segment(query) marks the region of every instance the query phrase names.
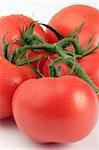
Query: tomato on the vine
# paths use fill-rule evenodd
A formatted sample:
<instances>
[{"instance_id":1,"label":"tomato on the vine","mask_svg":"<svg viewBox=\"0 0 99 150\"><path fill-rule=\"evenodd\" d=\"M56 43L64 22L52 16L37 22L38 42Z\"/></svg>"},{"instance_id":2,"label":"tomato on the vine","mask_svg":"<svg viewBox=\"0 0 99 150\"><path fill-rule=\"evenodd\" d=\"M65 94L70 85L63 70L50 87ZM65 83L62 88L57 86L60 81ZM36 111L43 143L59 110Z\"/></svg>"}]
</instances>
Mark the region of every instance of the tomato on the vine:
<instances>
[{"instance_id":1,"label":"tomato on the vine","mask_svg":"<svg viewBox=\"0 0 99 150\"><path fill-rule=\"evenodd\" d=\"M12 104L14 117L17 124L20 130L21 130L28 136L33 140L42 143L51 143L55 142L62 143L68 143L80 140L88 135L91 131L95 125L97 119L98 111L98 99L96 94L90 85L81 79L77 77L73 76L68 76L64 77L65 76L57 78L55 77L53 78L49 77L38 79L31 79L24 82L17 88L13 97L13 102Z\"/></svg>"},{"instance_id":2,"label":"tomato on the vine","mask_svg":"<svg viewBox=\"0 0 99 150\"><path fill-rule=\"evenodd\" d=\"M34 28L34 32L32 32L36 35L40 36L43 40L47 41L47 38L45 33L40 25L36 23L33 19L23 15L12 15L8 16L4 16L0 18L0 42L1 40L0 45L0 56L2 53L2 40L5 35L5 37L6 43L11 42L11 45L10 43L9 48L10 54L13 54L14 48L16 46L18 48L22 47L24 45L19 44L16 40L22 40L22 28L24 25L24 30L26 31L31 23L32 23L36 24ZM44 51L43 53L42 51L37 53L38 52L29 51L30 54L29 55L30 58L36 58L39 54L42 55L43 55Z\"/></svg>"},{"instance_id":3,"label":"tomato on the vine","mask_svg":"<svg viewBox=\"0 0 99 150\"><path fill-rule=\"evenodd\" d=\"M66 7L55 14L51 19L48 24L57 30L61 35L65 37L67 36L77 28L84 22L84 24L80 31L78 35L80 42L80 47L83 48L87 43L91 36L92 37L93 35L93 39L92 42L90 46L90 48L97 45L96 44L99 42L99 11L95 8L90 6L84 5L71 5L73 6ZM58 41L57 37L48 29L47 28L46 32L48 39L48 40L50 43L54 43L54 42Z\"/></svg>"}]
</instances>

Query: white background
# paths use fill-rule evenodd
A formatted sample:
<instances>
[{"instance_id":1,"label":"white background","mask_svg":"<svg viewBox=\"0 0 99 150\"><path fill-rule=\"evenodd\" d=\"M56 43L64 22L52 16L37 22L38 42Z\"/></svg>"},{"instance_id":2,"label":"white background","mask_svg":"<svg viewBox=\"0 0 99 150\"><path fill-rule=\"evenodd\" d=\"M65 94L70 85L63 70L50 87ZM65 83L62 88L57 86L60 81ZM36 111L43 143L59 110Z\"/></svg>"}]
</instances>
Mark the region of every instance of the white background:
<instances>
[{"instance_id":1,"label":"white background","mask_svg":"<svg viewBox=\"0 0 99 150\"><path fill-rule=\"evenodd\" d=\"M6 120L0 121L0 150L6 149L9 150L13 149L23 150L21 149L28 150L52 150L94 150L98 150L99 148L99 120L98 122L96 125L96 126L90 135L83 140L74 144L68 144L70 145L62 144L44 145L38 144L33 142L20 132L12 119L8 119ZM99 1L97 0L54 0L11 0L0 0L0 16L4 15L15 14L24 14L29 16L36 20L40 20L39 21L44 23L48 23L48 21L51 17L54 14L59 10L64 7L69 5L81 3L83 4L87 4L95 7L99 9Z\"/></svg>"}]
</instances>

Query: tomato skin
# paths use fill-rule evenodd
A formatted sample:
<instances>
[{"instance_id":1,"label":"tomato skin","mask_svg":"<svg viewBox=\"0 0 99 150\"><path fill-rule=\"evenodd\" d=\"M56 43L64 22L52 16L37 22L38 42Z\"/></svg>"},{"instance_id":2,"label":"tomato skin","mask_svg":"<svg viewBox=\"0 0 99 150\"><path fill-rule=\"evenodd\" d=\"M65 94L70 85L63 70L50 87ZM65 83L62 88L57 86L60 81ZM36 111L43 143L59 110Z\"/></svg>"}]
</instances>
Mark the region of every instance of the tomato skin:
<instances>
[{"instance_id":1,"label":"tomato skin","mask_svg":"<svg viewBox=\"0 0 99 150\"><path fill-rule=\"evenodd\" d=\"M97 45L96 44L99 42L99 11L96 9L90 6L84 5L72 5L68 7L66 7L58 12L53 16L49 22L49 26L50 25L56 29L58 31L65 37L67 36L77 28L81 25L81 23L85 21L85 23L80 32L79 31L80 46L82 49L85 46L91 36L94 35L93 40L90 46L90 48ZM48 41L51 43L53 43L59 40L55 37L55 36L51 31L47 29L46 32L48 39Z\"/></svg>"},{"instance_id":2,"label":"tomato skin","mask_svg":"<svg viewBox=\"0 0 99 150\"><path fill-rule=\"evenodd\" d=\"M17 89L13 97L13 101L12 105L14 117L17 124L20 130L22 131L33 140L34 140L41 143L50 143L54 142L63 143L68 143L80 140L88 135L95 125L97 119L98 111L98 100L96 94L92 88L90 87L88 83L77 77L71 76L63 76L65 77L53 78L47 77L45 78L28 80L22 83Z\"/></svg>"},{"instance_id":3,"label":"tomato skin","mask_svg":"<svg viewBox=\"0 0 99 150\"><path fill-rule=\"evenodd\" d=\"M49 66L51 62L51 60L54 60L59 58L60 57L56 54L52 54L54 55L51 55L50 59L47 59L44 64L41 70L41 71L44 76L45 77L49 77L50 76L49 73ZM61 63L56 64L56 67L61 67L60 74L60 76L63 76L68 74L70 70L70 69L65 63L61 62Z\"/></svg>"},{"instance_id":4,"label":"tomato skin","mask_svg":"<svg viewBox=\"0 0 99 150\"><path fill-rule=\"evenodd\" d=\"M91 54L87 56L86 56L79 60L79 63L80 65L89 76L91 79L99 89L99 55L97 50L97 54L95 53Z\"/></svg>"},{"instance_id":5,"label":"tomato skin","mask_svg":"<svg viewBox=\"0 0 99 150\"><path fill-rule=\"evenodd\" d=\"M99 55L99 48L98 48L92 53L91 54Z\"/></svg>"},{"instance_id":6,"label":"tomato skin","mask_svg":"<svg viewBox=\"0 0 99 150\"><path fill-rule=\"evenodd\" d=\"M35 77L36 77L36 76L32 70L26 65L22 66L16 66L7 61L6 59L1 56L0 59L0 119L5 119L3 118L11 117L12 115L12 107L11 109L12 101L13 93L14 93L16 89L19 85L20 84L27 79L29 79Z\"/></svg>"}]
</instances>

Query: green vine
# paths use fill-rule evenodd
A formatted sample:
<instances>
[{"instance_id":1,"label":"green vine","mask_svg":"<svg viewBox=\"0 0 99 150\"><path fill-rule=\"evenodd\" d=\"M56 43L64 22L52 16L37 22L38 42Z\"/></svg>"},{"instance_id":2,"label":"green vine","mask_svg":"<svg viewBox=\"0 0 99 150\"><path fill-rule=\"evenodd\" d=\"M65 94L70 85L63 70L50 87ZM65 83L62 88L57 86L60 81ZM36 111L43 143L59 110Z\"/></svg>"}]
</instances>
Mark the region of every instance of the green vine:
<instances>
[{"instance_id":1,"label":"green vine","mask_svg":"<svg viewBox=\"0 0 99 150\"><path fill-rule=\"evenodd\" d=\"M6 43L5 39L6 35L4 37L2 41L3 43L3 55L7 60L16 65L19 66L26 64L28 64L31 69L40 77L44 77L42 73L37 69L30 64L33 63L37 62L43 58L49 56L49 54L44 55L35 59L32 59L28 58L28 54L27 50L29 50L37 52L44 50L47 52L51 52L60 56L60 58L53 60L49 66L50 74L51 77L57 76L58 77L60 76L60 72L61 68L56 66L57 63L62 62L66 63L70 68L71 69L69 73L70 76L73 72L77 75L77 76L89 83L93 88L95 91L95 92L99 94L99 90L93 82L85 72L80 66L78 62L77 63L76 58L81 58L87 55L88 55L94 51L99 47L99 42L97 46L89 50L89 47L92 41L93 37L90 38L88 42L83 49L80 48L80 44L78 34L82 27L84 23L81 24L80 27L73 32L67 37L63 37L54 29L48 25L42 24L43 25L50 29L50 30L54 32L54 34L58 36L59 41L53 44L48 43L44 41L41 37L36 35L33 33L35 25L32 22L27 29L25 32L24 27L23 25L22 30L22 40L17 40L17 42L23 45L22 47L17 49L18 48L14 47L14 51L12 56L9 51L9 44L10 46L11 42ZM73 52L69 50L66 50L69 44L72 44L74 48L75 51Z\"/></svg>"}]
</instances>

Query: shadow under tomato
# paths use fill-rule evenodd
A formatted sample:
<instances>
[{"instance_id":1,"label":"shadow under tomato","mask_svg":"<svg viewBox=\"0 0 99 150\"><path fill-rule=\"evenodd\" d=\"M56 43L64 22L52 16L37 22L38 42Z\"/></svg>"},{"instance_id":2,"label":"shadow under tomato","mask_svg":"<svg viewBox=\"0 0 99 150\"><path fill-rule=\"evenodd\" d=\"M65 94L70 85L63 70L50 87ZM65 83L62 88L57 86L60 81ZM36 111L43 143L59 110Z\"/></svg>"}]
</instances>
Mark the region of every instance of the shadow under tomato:
<instances>
[{"instance_id":1,"label":"shadow under tomato","mask_svg":"<svg viewBox=\"0 0 99 150\"><path fill-rule=\"evenodd\" d=\"M1 127L4 128L8 128L16 126L15 122L13 118L6 118L8 119L4 119L0 120L0 129Z\"/></svg>"},{"instance_id":2,"label":"shadow under tomato","mask_svg":"<svg viewBox=\"0 0 99 150\"><path fill-rule=\"evenodd\" d=\"M68 150L68 149L70 145L71 144L63 144L57 143L53 143L39 144L37 142L37 147L41 148L39 149L42 150L65 150L63 149L67 150Z\"/></svg>"}]
</instances>

